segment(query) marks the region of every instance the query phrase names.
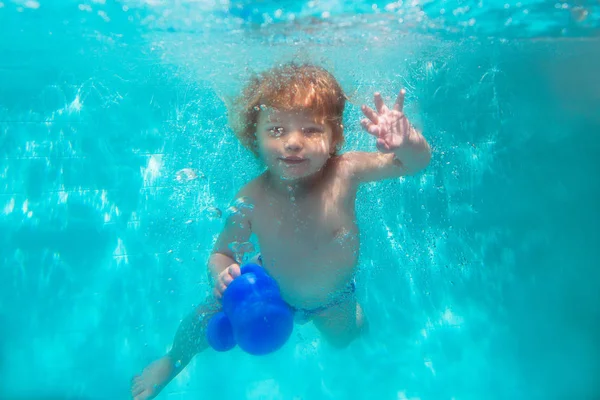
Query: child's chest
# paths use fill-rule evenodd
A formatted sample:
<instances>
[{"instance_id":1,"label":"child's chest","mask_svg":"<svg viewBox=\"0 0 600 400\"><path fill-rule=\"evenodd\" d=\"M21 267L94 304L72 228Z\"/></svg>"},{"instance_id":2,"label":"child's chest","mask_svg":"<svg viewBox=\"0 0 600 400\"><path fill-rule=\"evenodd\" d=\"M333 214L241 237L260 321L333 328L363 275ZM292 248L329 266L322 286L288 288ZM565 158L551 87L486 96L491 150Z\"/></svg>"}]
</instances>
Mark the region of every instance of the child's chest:
<instances>
[{"instance_id":1,"label":"child's chest","mask_svg":"<svg viewBox=\"0 0 600 400\"><path fill-rule=\"evenodd\" d=\"M288 197L265 194L261 202L255 206L252 224L252 229L261 242L279 243L283 246L293 243L298 248L307 247L315 250L335 240L341 232L355 231L354 204L354 199L350 197L350 193L339 192L329 189L296 197L292 195Z\"/></svg>"}]
</instances>

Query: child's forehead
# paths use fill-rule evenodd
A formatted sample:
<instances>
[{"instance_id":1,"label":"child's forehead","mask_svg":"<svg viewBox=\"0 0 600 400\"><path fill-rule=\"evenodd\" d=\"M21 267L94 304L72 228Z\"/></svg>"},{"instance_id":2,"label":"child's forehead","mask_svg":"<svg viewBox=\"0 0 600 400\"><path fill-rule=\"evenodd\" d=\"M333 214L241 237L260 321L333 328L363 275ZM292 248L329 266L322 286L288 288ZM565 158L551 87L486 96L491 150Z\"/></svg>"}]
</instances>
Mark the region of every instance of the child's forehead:
<instances>
[{"instance_id":1,"label":"child's forehead","mask_svg":"<svg viewBox=\"0 0 600 400\"><path fill-rule=\"evenodd\" d=\"M293 121L297 121L317 123L323 123L323 117L317 113L309 109L282 110L271 107L262 107L259 116L259 122L272 122Z\"/></svg>"}]
</instances>

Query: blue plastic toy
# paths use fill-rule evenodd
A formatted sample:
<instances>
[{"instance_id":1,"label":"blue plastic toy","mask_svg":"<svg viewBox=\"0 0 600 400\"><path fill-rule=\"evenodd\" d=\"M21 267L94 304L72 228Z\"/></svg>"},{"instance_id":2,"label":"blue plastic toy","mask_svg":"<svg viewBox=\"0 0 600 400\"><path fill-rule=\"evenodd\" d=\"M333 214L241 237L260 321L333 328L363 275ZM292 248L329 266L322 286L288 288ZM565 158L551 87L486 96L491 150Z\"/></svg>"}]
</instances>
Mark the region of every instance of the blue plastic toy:
<instances>
[{"instance_id":1,"label":"blue plastic toy","mask_svg":"<svg viewBox=\"0 0 600 400\"><path fill-rule=\"evenodd\" d=\"M232 281L223 294L222 302L223 310L212 317L207 326L207 337L209 345L217 351L228 351L237 345L249 354L262 355L276 351L285 344L293 331L293 313L289 306L282 299L276 281L259 265L250 263L241 267L241 275Z\"/></svg>"}]
</instances>

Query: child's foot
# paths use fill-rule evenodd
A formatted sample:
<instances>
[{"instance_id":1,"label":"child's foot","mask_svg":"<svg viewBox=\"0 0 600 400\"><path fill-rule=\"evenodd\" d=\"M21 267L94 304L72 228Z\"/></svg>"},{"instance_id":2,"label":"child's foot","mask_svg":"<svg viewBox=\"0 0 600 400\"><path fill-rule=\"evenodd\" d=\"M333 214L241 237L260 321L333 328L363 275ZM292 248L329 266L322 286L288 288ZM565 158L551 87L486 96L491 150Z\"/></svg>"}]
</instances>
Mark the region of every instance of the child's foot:
<instances>
[{"instance_id":1,"label":"child's foot","mask_svg":"<svg viewBox=\"0 0 600 400\"><path fill-rule=\"evenodd\" d=\"M169 357L167 356L155 361L149 365L143 370L141 375L135 376L132 380L131 392L133 400L143 400L155 398L159 393L172 378L173 376L174 367L173 363Z\"/></svg>"}]
</instances>

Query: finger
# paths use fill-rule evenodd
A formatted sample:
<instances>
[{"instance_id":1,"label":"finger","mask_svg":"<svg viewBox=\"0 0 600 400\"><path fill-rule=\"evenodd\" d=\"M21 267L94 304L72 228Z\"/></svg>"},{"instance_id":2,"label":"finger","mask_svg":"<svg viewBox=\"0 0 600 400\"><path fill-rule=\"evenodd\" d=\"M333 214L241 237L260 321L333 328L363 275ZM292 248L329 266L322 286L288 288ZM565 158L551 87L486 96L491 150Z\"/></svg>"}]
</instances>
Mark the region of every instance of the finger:
<instances>
[{"instance_id":1,"label":"finger","mask_svg":"<svg viewBox=\"0 0 600 400\"><path fill-rule=\"evenodd\" d=\"M240 276L241 274L241 270L239 265L237 264L233 264L229 266L229 273L233 279L234 279Z\"/></svg>"},{"instance_id":2,"label":"finger","mask_svg":"<svg viewBox=\"0 0 600 400\"><path fill-rule=\"evenodd\" d=\"M399 93L394 106L394 110L396 110L402 112L403 110L404 103L406 91L405 89L401 89Z\"/></svg>"},{"instance_id":3,"label":"finger","mask_svg":"<svg viewBox=\"0 0 600 400\"><path fill-rule=\"evenodd\" d=\"M132 384L131 392L132 390L132 395L135 396L141 393L144 389L144 388L141 382L139 381L137 381Z\"/></svg>"},{"instance_id":4,"label":"finger","mask_svg":"<svg viewBox=\"0 0 600 400\"><path fill-rule=\"evenodd\" d=\"M405 135L409 135L413 132L411 132L411 128L412 128L410 123L404 114L403 113L402 124L403 132L405 132Z\"/></svg>"},{"instance_id":5,"label":"finger","mask_svg":"<svg viewBox=\"0 0 600 400\"><path fill-rule=\"evenodd\" d=\"M361 108L361 109L364 115L371 121L376 124L379 122L379 118L377 114L374 110L369 107L365 105L364 104Z\"/></svg>"},{"instance_id":6,"label":"finger","mask_svg":"<svg viewBox=\"0 0 600 400\"><path fill-rule=\"evenodd\" d=\"M213 296L219 301L221 301L222 297L222 293L215 287L214 289L213 287Z\"/></svg>"},{"instance_id":7,"label":"finger","mask_svg":"<svg viewBox=\"0 0 600 400\"><path fill-rule=\"evenodd\" d=\"M143 392L144 388L143 386L136 386L132 388L131 392L133 397L137 396L138 395Z\"/></svg>"},{"instance_id":8,"label":"finger","mask_svg":"<svg viewBox=\"0 0 600 400\"><path fill-rule=\"evenodd\" d=\"M379 127L367 119L363 119L362 121L361 119L361 126L370 134L375 136L379 136Z\"/></svg>"},{"instance_id":9,"label":"finger","mask_svg":"<svg viewBox=\"0 0 600 400\"><path fill-rule=\"evenodd\" d=\"M220 282L226 286L227 286L235 279L229 274L224 274Z\"/></svg>"},{"instance_id":10,"label":"finger","mask_svg":"<svg viewBox=\"0 0 600 400\"><path fill-rule=\"evenodd\" d=\"M374 100L377 112L380 114L384 112L384 108L385 106L382 98L380 93L378 92L377 91L374 95Z\"/></svg>"},{"instance_id":11,"label":"finger","mask_svg":"<svg viewBox=\"0 0 600 400\"><path fill-rule=\"evenodd\" d=\"M225 292L228 287L229 286L223 283L220 283L215 286L220 295L220 297L224 297L223 296Z\"/></svg>"},{"instance_id":12,"label":"finger","mask_svg":"<svg viewBox=\"0 0 600 400\"><path fill-rule=\"evenodd\" d=\"M138 375L137 375L131 378L131 387L133 388L137 386L138 386L141 381L141 377Z\"/></svg>"}]
</instances>

